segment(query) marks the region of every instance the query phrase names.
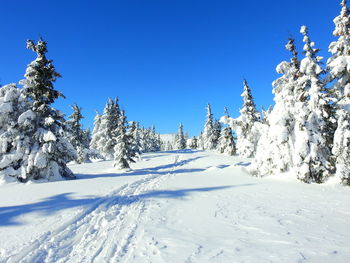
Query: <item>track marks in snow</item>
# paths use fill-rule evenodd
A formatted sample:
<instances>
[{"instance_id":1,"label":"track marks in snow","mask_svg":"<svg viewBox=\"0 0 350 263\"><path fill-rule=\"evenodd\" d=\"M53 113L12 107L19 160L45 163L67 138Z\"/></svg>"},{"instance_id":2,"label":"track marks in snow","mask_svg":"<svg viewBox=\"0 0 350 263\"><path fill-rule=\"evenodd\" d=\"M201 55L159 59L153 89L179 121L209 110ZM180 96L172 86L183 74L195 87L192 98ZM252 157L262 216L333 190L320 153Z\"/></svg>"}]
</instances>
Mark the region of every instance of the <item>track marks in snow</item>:
<instances>
[{"instance_id":1,"label":"track marks in snow","mask_svg":"<svg viewBox=\"0 0 350 263\"><path fill-rule=\"evenodd\" d=\"M139 198L145 193L155 190L163 180L170 176L175 176L178 168L187 164L197 159L185 159L180 155L176 155L172 164L157 169L155 174L151 174L156 170L150 168L148 173L145 177L130 184L126 184L118 189L113 191L106 196L93 203L88 209L84 209L72 219L64 223L54 231L45 233L30 244L25 244L23 249L11 253L11 255L0 261L7 262L120 262L127 262L132 259L133 255L142 236L142 230L138 229L139 223L147 218L148 200L145 198ZM145 253L159 254L158 241L151 240Z\"/></svg>"}]
</instances>

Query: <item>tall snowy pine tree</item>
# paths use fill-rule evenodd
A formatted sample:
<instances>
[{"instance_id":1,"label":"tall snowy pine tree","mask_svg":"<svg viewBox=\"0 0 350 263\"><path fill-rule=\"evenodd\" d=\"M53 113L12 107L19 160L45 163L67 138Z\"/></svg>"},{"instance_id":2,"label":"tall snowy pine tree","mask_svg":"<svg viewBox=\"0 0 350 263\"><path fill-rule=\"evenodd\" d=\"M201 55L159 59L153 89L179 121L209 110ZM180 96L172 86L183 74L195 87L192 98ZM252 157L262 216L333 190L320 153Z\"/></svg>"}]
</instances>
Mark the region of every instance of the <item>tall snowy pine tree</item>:
<instances>
[{"instance_id":1,"label":"tall snowy pine tree","mask_svg":"<svg viewBox=\"0 0 350 263\"><path fill-rule=\"evenodd\" d=\"M29 179L52 178L57 179L61 177L66 177L73 178L74 176L70 169L67 167L66 162L76 159L76 152L68 140L64 137L65 133L63 129L65 120L63 114L50 106L58 97L64 97L60 92L54 89L53 84L60 75L56 72L51 60L48 60L45 55L47 52L46 42L40 39L36 45L31 40L27 40L27 47L36 53L37 57L33 62L28 65L25 75L25 79L20 82L23 86L23 94L31 103L31 107L18 118L22 143L22 148L26 149L21 160L21 175L18 177L20 181L26 181Z\"/></svg>"},{"instance_id":2,"label":"tall snowy pine tree","mask_svg":"<svg viewBox=\"0 0 350 263\"><path fill-rule=\"evenodd\" d=\"M329 176L331 171L330 158L331 160L331 148L328 142L331 140L326 138L332 136L329 130L330 124L330 115L327 94L323 83L320 76L323 72L321 65L322 57L317 56L319 50L314 48L314 43L310 40L306 26L301 26L301 32L304 37L304 50L306 57L300 63L300 75L298 79L297 85L294 90L295 106L294 114L295 118L294 138L295 138L293 154L293 165L299 179L308 183L312 182L321 183L325 181Z\"/></svg>"},{"instance_id":3,"label":"tall snowy pine tree","mask_svg":"<svg viewBox=\"0 0 350 263\"><path fill-rule=\"evenodd\" d=\"M117 130L116 135L117 133L116 143L114 149L114 166L118 168L119 169L129 169L130 167L129 162L136 162L132 159L135 155L135 153L132 148L132 138L128 135L126 131L127 129L127 123L125 113L123 109L121 112Z\"/></svg>"},{"instance_id":4,"label":"tall snowy pine tree","mask_svg":"<svg viewBox=\"0 0 350 263\"><path fill-rule=\"evenodd\" d=\"M337 127L335 132L332 152L335 156L336 176L343 184L350 185L350 102L350 24L350 19L349 10L347 7L347 1L343 0L341 3L341 14L334 19L335 29L333 35L338 37L338 40L331 43L328 50L333 54L327 62L327 67L329 71L329 82L333 83L331 90L334 100L334 104L336 112L337 123Z\"/></svg>"},{"instance_id":5,"label":"tall snowy pine tree","mask_svg":"<svg viewBox=\"0 0 350 263\"><path fill-rule=\"evenodd\" d=\"M213 120L213 115L211 111L211 107L210 104L208 104L206 110L207 108L207 117L206 122L204 127L204 131L202 135L203 145L203 149L206 150L214 150L216 146L215 135Z\"/></svg>"},{"instance_id":6,"label":"tall snowy pine tree","mask_svg":"<svg viewBox=\"0 0 350 263\"><path fill-rule=\"evenodd\" d=\"M186 149L186 141L183 130L183 126L180 122L178 133L176 137L177 141L176 139L176 149Z\"/></svg>"},{"instance_id":7,"label":"tall snowy pine tree","mask_svg":"<svg viewBox=\"0 0 350 263\"><path fill-rule=\"evenodd\" d=\"M295 123L295 109L294 90L297 85L297 82L300 75L300 63L297 57L297 51L294 43L294 39L290 39L286 45L286 49L292 52L293 56L290 62L284 61L277 66L276 72L284 75L272 83L275 89L273 89L275 105L269 115L267 120L268 126L264 125L264 131L259 141L255 158L249 169L253 175L261 176L286 172L293 166L293 158L294 136L293 138Z\"/></svg>"},{"instance_id":8,"label":"tall snowy pine tree","mask_svg":"<svg viewBox=\"0 0 350 263\"><path fill-rule=\"evenodd\" d=\"M89 130L85 130L82 128L81 121L84 118L81 112L82 109L75 104L70 107L73 109L73 113L69 117L67 121L67 132L68 138L70 142L77 152L77 157L75 161L78 163L82 163L88 161L89 161L90 153L89 147L90 141L90 134Z\"/></svg>"},{"instance_id":9,"label":"tall snowy pine tree","mask_svg":"<svg viewBox=\"0 0 350 263\"><path fill-rule=\"evenodd\" d=\"M255 122L259 122L260 115L256 108L251 92L251 90L246 80L245 79L243 83L244 87L244 91L241 95L243 98L243 106L240 112L240 116L236 120L237 124L235 128L237 136L237 151L239 155L247 158L255 156L256 149L260 135L258 131L254 129Z\"/></svg>"}]
</instances>

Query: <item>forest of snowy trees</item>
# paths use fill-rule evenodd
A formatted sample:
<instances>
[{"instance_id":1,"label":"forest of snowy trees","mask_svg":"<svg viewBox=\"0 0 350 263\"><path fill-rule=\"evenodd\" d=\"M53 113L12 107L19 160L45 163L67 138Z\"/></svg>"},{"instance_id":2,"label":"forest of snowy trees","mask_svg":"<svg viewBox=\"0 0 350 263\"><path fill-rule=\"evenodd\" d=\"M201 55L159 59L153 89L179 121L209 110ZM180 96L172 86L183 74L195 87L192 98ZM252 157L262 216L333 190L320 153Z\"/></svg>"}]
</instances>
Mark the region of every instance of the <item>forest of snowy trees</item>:
<instances>
[{"instance_id":1,"label":"forest of snowy trees","mask_svg":"<svg viewBox=\"0 0 350 263\"><path fill-rule=\"evenodd\" d=\"M82 109L76 104L72 106L72 113L66 120L63 114L52 106L56 99L65 96L54 88L54 83L60 76L50 60L46 58L47 44L41 39L35 44L32 40L27 41L27 48L36 53L36 59L28 65L20 88L15 84L0 86L0 177L15 178L22 183L32 179L45 179L74 178L73 174L67 166L68 162L84 163L95 159L114 160L114 166L118 169L130 169L130 163L137 161L142 153L163 150L181 150L185 148L216 151L223 154L252 158L252 164L247 168L254 176L263 176L281 173L292 172L300 180L307 183L322 183L333 177L345 185L350 185L350 16L346 0L341 0L341 14L334 19L335 29L333 33L338 39L329 45L330 57L325 64L322 57L318 56L319 50L311 39L306 25L301 27L300 32L303 37L303 57L300 56L294 39L290 39L285 47L291 54L291 59L280 63L275 70L282 76L273 82L274 106L260 113L256 108L251 89L247 81L243 80L243 104L238 118L232 118L226 109L220 120L214 118L210 103L206 108L206 118L204 128L200 135L189 138L181 123L173 141L162 141L154 126L149 128L140 127L139 122L132 121L128 122L125 110L120 108L118 98L108 99L102 113L96 113L93 130L83 128L81 122L83 118Z\"/></svg>"},{"instance_id":2,"label":"forest of snowy trees","mask_svg":"<svg viewBox=\"0 0 350 263\"><path fill-rule=\"evenodd\" d=\"M83 118L82 109L76 104L72 106L73 113L66 120L63 113L51 106L56 99L65 95L54 89L54 83L60 74L56 72L51 60L46 58L47 44L44 40L40 39L36 45L32 40L27 40L27 48L35 52L37 56L35 60L28 65L23 79L19 83L24 87L18 88L16 84L10 84L0 87L0 176L6 178L14 177L21 182L25 182L31 179L41 179L56 180L62 178L71 178L75 177L66 164L72 161L79 163L88 162L92 159L101 158L107 160L114 160L114 165L121 169L129 168L129 162L133 162L141 153L160 150L162 144L154 127L148 129L140 128L138 122L127 122L125 111L120 109L118 103L118 98L108 100L102 115L97 114L92 135L89 129L83 129L81 122Z\"/></svg>"}]
</instances>

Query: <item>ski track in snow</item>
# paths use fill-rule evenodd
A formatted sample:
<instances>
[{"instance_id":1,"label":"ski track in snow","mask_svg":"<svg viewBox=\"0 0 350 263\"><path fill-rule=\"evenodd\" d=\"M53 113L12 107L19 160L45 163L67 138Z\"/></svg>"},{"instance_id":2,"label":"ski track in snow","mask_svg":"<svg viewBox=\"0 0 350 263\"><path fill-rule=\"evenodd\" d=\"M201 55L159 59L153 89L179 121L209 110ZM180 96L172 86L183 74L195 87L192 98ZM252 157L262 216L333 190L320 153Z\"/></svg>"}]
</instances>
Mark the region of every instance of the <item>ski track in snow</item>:
<instances>
[{"instance_id":1,"label":"ski track in snow","mask_svg":"<svg viewBox=\"0 0 350 263\"><path fill-rule=\"evenodd\" d=\"M109 194L103 199L97 202L54 231L45 233L31 244L26 246L20 250L12 252L12 255L0 261L9 263L22 262L93 262L129 262L130 256L132 252L137 246L138 237L136 233L142 231L138 229L138 224L146 217L147 211L147 200L143 200L137 197L137 195L156 189L160 182L173 175L175 169L192 160L181 160L182 155L175 155L174 162L171 166L161 170L157 170L157 175L152 174L151 168L147 177L130 184L127 184Z\"/></svg>"},{"instance_id":2,"label":"ski track in snow","mask_svg":"<svg viewBox=\"0 0 350 263\"><path fill-rule=\"evenodd\" d=\"M211 153L188 152L159 153L146 155L140 169L134 172L139 176L126 185L124 179L113 189L87 206L74 210L76 214L68 219L59 222L59 226L22 245L17 244L0 252L0 262L12 263L91 262L149 263L175 262L197 263L208 262L294 262L341 263L350 262L349 236L350 209L344 205L350 202L347 189L339 189L328 186L306 185L299 182L286 182L269 179L259 179L246 175L241 164L245 164L247 160L240 160L236 167L232 164L233 158ZM91 183L100 178L92 176ZM86 180L90 175L83 175Z\"/></svg>"}]
</instances>

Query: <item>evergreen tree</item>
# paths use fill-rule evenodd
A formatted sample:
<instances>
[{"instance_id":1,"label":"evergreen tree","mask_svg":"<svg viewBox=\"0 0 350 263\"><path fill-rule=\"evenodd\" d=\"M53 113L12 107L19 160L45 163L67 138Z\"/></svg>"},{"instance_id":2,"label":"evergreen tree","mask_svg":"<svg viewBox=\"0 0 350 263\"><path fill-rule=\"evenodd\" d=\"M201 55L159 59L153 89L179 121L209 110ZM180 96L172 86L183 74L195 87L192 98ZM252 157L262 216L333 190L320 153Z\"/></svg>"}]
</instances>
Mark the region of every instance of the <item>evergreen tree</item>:
<instances>
[{"instance_id":1,"label":"evergreen tree","mask_svg":"<svg viewBox=\"0 0 350 263\"><path fill-rule=\"evenodd\" d=\"M90 131L82 129L81 120L84 118L81 112L82 109L76 104L72 105L73 113L69 117L67 124L67 132L68 138L70 142L77 152L77 158L75 161L78 163L82 163L90 160L90 152L89 148L90 140Z\"/></svg>"},{"instance_id":2,"label":"evergreen tree","mask_svg":"<svg viewBox=\"0 0 350 263\"><path fill-rule=\"evenodd\" d=\"M180 122L178 133L177 132L176 148L181 150L182 149L186 149L186 140L184 136L183 127L183 126Z\"/></svg>"},{"instance_id":3,"label":"evergreen tree","mask_svg":"<svg viewBox=\"0 0 350 263\"><path fill-rule=\"evenodd\" d=\"M109 98L104 109L102 116L96 116L95 121L95 125L99 125L94 128L94 130L91 145L92 148L97 150L105 159L112 159L114 155L114 150L116 143L116 139L118 135L117 130L118 132L118 124L120 116L120 110L117 97L114 101Z\"/></svg>"},{"instance_id":4,"label":"evergreen tree","mask_svg":"<svg viewBox=\"0 0 350 263\"><path fill-rule=\"evenodd\" d=\"M243 106L240 111L240 115L235 122L239 125L236 126L236 133L238 138L237 143L237 148L239 156L248 157L253 157L255 154L258 141L260 136L258 132L254 128L255 123L259 121L259 113L256 108L251 92L251 90L246 80L244 80L244 90L241 95L243 98Z\"/></svg>"},{"instance_id":5,"label":"evergreen tree","mask_svg":"<svg viewBox=\"0 0 350 263\"><path fill-rule=\"evenodd\" d=\"M65 133L63 129L65 120L63 114L50 106L58 97L64 97L60 92L54 89L53 84L60 75L56 72L51 60L46 59L47 48L46 42L40 39L35 46L34 41L28 40L27 47L36 53L37 57L33 62L28 65L25 75L25 79L20 82L23 86L22 94L31 102L31 108L19 116L18 123L20 127L23 146L26 150L21 162L21 175L17 178L21 181L27 181L28 179L53 178L67 177L72 178L75 176L67 166L66 163L76 158L76 152L70 143L64 136Z\"/></svg>"},{"instance_id":6,"label":"evergreen tree","mask_svg":"<svg viewBox=\"0 0 350 263\"><path fill-rule=\"evenodd\" d=\"M101 131L101 127L102 115L100 115L96 110L96 115L94 119L94 124L90 142L89 143L90 152L91 152L93 158L102 159L103 159L103 157L100 153L98 149L99 149L99 143L101 139L102 134Z\"/></svg>"},{"instance_id":7,"label":"evergreen tree","mask_svg":"<svg viewBox=\"0 0 350 263\"><path fill-rule=\"evenodd\" d=\"M114 166L118 168L119 169L129 169L130 167L129 162L135 162L132 157L135 157L135 153L132 148L132 140L131 136L127 134L126 129L127 131L127 123L125 113L123 109L120 114L120 119L118 125L116 142L114 150Z\"/></svg>"},{"instance_id":8,"label":"evergreen tree","mask_svg":"<svg viewBox=\"0 0 350 263\"><path fill-rule=\"evenodd\" d=\"M230 126L228 126L224 128L219 139L219 145L218 149L220 153L224 153L232 156L236 154L236 146L233 135L232 130ZM225 112L225 120L231 119L228 112L228 110L225 106L224 114Z\"/></svg>"},{"instance_id":9,"label":"evergreen tree","mask_svg":"<svg viewBox=\"0 0 350 263\"><path fill-rule=\"evenodd\" d=\"M220 122L218 121L220 120L215 120L214 123L213 127L214 131L214 146L215 144L214 148L217 149L220 142L221 132L222 126Z\"/></svg>"},{"instance_id":10,"label":"evergreen tree","mask_svg":"<svg viewBox=\"0 0 350 263\"><path fill-rule=\"evenodd\" d=\"M250 168L252 174L260 176L282 173L288 171L293 165L293 159L292 154L293 152L295 119L294 112L295 107L294 94L294 90L297 85L297 82L300 75L300 63L297 57L297 51L294 43L294 39L290 39L285 48L290 51L293 55L290 62L285 61L279 64L276 69L277 73L284 74L280 78L273 82L274 89L273 89L275 105L268 117L267 123L270 125L259 125L262 135L259 141L255 158Z\"/></svg>"},{"instance_id":11,"label":"evergreen tree","mask_svg":"<svg viewBox=\"0 0 350 263\"><path fill-rule=\"evenodd\" d=\"M329 47L329 50L332 54L331 58L327 61L327 65L329 72L328 81L333 84L331 90L334 100L334 107L336 111L337 127L334 136L334 142L332 151L335 157L336 175L339 180L345 184L350 185L350 174L349 169L350 165L350 134L349 130L350 110L350 62L349 58L350 54L350 19L349 10L347 7L347 1L343 0L341 3L342 8L340 15L334 19L335 29L333 35L338 37L337 41L332 42Z\"/></svg>"},{"instance_id":12,"label":"evergreen tree","mask_svg":"<svg viewBox=\"0 0 350 263\"><path fill-rule=\"evenodd\" d=\"M0 179L7 179L11 176L19 179L21 175L21 168L23 156L26 154L25 146L21 139L20 131L18 125L18 119L20 115L28 110L30 105L26 99L21 94L21 90L14 83L0 87Z\"/></svg>"},{"instance_id":13,"label":"evergreen tree","mask_svg":"<svg viewBox=\"0 0 350 263\"><path fill-rule=\"evenodd\" d=\"M311 182L322 183L329 176L331 168L329 161L331 157L331 149L328 143L327 136L331 135L328 129L330 125L330 116L328 110L328 101L323 82L320 77L323 72L321 65L321 57L317 56L319 49L314 49L314 43L310 40L306 26L302 26L301 32L304 37L304 49L306 57L300 62L300 75L294 90L295 106L294 112L295 120L294 136L295 138L293 154L293 165L299 179L305 182Z\"/></svg>"},{"instance_id":14,"label":"evergreen tree","mask_svg":"<svg viewBox=\"0 0 350 263\"><path fill-rule=\"evenodd\" d=\"M210 104L208 104L206 110L207 108L207 117L206 122L204 127L204 131L202 135L203 143L203 149L206 150L214 150L216 146L215 137L214 127L213 122L213 115L211 111L211 107Z\"/></svg>"},{"instance_id":15,"label":"evergreen tree","mask_svg":"<svg viewBox=\"0 0 350 263\"><path fill-rule=\"evenodd\" d=\"M197 137L193 136L191 139L189 144L188 147L192 149L197 149L199 148L198 144L198 140Z\"/></svg>"},{"instance_id":16,"label":"evergreen tree","mask_svg":"<svg viewBox=\"0 0 350 263\"><path fill-rule=\"evenodd\" d=\"M130 128L128 134L130 137L132 142L131 143L131 149L133 153L133 155L138 156L142 153L142 149L141 138L140 134L139 123L137 122L131 122Z\"/></svg>"},{"instance_id":17,"label":"evergreen tree","mask_svg":"<svg viewBox=\"0 0 350 263\"><path fill-rule=\"evenodd\" d=\"M232 156L236 154L236 147L233 136L231 127L229 126L228 126L223 129L219 142L220 142L219 147L219 149L220 153L224 153Z\"/></svg>"}]
</instances>

